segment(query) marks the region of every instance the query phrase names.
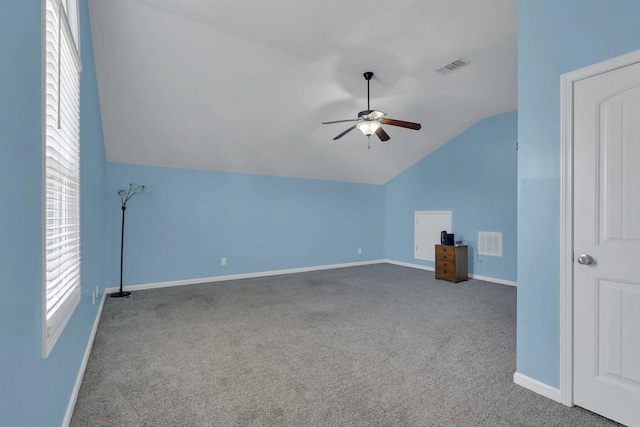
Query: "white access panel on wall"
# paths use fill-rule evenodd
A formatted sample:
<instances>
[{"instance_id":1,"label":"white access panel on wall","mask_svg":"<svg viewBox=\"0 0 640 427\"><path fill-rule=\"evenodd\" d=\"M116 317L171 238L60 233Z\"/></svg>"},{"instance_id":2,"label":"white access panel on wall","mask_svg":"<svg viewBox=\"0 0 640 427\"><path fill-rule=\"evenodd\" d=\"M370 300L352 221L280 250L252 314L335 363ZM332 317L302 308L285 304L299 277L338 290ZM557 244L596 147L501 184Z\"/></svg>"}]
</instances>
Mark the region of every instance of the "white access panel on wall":
<instances>
[{"instance_id":1,"label":"white access panel on wall","mask_svg":"<svg viewBox=\"0 0 640 427\"><path fill-rule=\"evenodd\" d=\"M441 231L445 230L450 234L452 229L452 211L415 211L414 253L414 258L429 261L435 261L435 245L440 244Z\"/></svg>"}]
</instances>

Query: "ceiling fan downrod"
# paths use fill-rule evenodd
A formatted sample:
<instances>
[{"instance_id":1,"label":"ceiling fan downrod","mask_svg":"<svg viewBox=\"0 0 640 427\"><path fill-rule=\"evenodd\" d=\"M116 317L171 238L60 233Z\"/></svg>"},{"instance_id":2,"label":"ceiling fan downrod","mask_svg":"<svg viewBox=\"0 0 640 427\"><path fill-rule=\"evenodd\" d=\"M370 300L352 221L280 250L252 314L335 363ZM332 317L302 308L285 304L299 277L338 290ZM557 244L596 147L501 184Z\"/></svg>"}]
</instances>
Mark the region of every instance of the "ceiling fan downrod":
<instances>
[{"instance_id":1,"label":"ceiling fan downrod","mask_svg":"<svg viewBox=\"0 0 640 427\"><path fill-rule=\"evenodd\" d=\"M367 81L367 110L371 111L370 110L370 79L373 77L374 73L369 71L363 74L364 77Z\"/></svg>"}]
</instances>

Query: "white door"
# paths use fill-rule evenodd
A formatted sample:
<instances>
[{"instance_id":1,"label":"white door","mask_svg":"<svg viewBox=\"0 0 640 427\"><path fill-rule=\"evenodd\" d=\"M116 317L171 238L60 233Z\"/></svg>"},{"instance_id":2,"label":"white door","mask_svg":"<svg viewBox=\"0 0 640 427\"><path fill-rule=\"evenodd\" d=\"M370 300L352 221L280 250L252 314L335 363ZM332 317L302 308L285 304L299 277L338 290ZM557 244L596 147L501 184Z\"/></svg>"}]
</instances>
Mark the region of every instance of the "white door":
<instances>
[{"instance_id":1,"label":"white door","mask_svg":"<svg viewBox=\"0 0 640 427\"><path fill-rule=\"evenodd\" d=\"M634 64L578 81L574 85L574 265L574 403L585 408L630 426L640 426L640 64Z\"/></svg>"}]
</instances>

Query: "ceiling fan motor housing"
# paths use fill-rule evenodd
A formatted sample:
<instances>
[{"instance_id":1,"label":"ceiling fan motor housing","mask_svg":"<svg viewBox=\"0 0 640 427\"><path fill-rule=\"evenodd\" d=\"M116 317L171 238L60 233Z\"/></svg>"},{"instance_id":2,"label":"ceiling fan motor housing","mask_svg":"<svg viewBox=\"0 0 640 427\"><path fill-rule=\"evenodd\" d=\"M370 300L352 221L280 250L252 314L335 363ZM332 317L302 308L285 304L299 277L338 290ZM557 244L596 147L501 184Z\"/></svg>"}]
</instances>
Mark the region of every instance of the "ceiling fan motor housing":
<instances>
[{"instance_id":1,"label":"ceiling fan motor housing","mask_svg":"<svg viewBox=\"0 0 640 427\"><path fill-rule=\"evenodd\" d=\"M365 110L358 113L358 117L359 119L370 120L377 120L385 116L386 114L382 112L375 110Z\"/></svg>"}]
</instances>

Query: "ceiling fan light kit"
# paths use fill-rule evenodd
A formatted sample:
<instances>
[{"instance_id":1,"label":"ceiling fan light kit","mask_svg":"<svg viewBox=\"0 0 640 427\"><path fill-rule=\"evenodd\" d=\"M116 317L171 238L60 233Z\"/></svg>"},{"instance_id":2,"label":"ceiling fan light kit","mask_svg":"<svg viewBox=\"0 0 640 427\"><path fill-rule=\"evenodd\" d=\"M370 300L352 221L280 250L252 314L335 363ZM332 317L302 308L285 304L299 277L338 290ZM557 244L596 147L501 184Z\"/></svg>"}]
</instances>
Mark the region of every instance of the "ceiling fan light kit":
<instances>
[{"instance_id":1,"label":"ceiling fan light kit","mask_svg":"<svg viewBox=\"0 0 640 427\"><path fill-rule=\"evenodd\" d=\"M337 140L355 128L359 129L362 133L368 137L375 133L381 141L388 141L390 138L381 126L384 124L416 130L419 130L422 126L418 123L409 122L393 119L385 118L386 114L380 111L370 109L370 87L369 82L375 73L369 71L362 74L367 82L367 109L358 113L358 118L354 119L338 120L334 121L324 122L321 124L330 124L356 121L358 123L339 134L332 140Z\"/></svg>"},{"instance_id":2,"label":"ceiling fan light kit","mask_svg":"<svg viewBox=\"0 0 640 427\"><path fill-rule=\"evenodd\" d=\"M369 136L376 132L381 126L380 122L376 120L366 120L358 123L356 126L364 135Z\"/></svg>"}]
</instances>

